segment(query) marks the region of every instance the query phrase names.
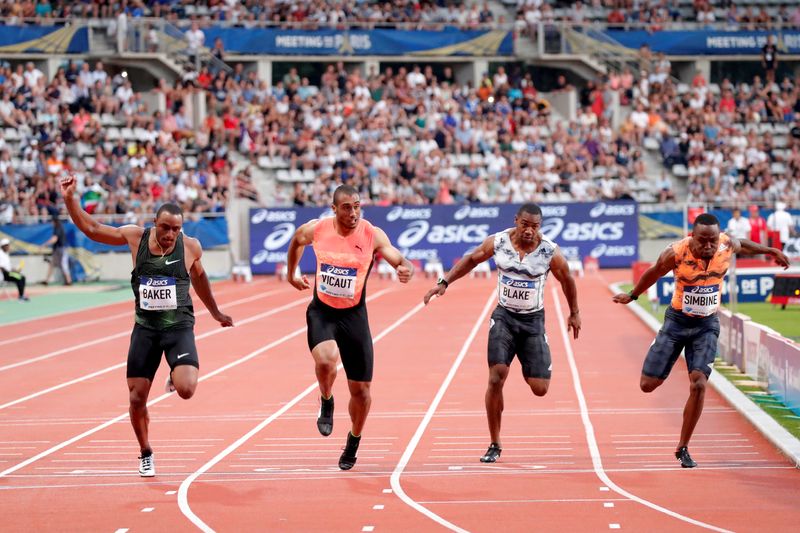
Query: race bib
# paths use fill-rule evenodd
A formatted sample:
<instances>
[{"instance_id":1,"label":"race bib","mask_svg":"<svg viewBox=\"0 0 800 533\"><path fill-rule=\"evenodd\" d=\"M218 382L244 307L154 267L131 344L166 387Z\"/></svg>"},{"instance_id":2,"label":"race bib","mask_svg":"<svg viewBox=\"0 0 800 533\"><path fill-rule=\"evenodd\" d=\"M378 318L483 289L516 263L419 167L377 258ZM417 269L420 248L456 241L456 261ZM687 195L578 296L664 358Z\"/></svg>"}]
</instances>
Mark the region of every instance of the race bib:
<instances>
[{"instance_id":1,"label":"race bib","mask_svg":"<svg viewBox=\"0 0 800 533\"><path fill-rule=\"evenodd\" d=\"M684 313L698 316L710 316L716 312L720 304L720 284L715 285L703 286L688 286L684 287L682 310Z\"/></svg>"},{"instance_id":2,"label":"race bib","mask_svg":"<svg viewBox=\"0 0 800 533\"><path fill-rule=\"evenodd\" d=\"M322 263L319 272L319 280L317 287L319 292L331 297L351 299L355 297L357 268L343 267Z\"/></svg>"},{"instance_id":3,"label":"race bib","mask_svg":"<svg viewBox=\"0 0 800 533\"><path fill-rule=\"evenodd\" d=\"M177 301L176 280L172 277L158 277L140 276L139 295L139 305L142 310L155 311L173 310L177 309Z\"/></svg>"},{"instance_id":4,"label":"race bib","mask_svg":"<svg viewBox=\"0 0 800 533\"><path fill-rule=\"evenodd\" d=\"M525 311L531 311L535 309L538 304L539 296L539 282L536 280L525 280L515 279L502 274L498 278L499 286L498 284L499 293L498 298L501 305L512 310Z\"/></svg>"}]
</instances>

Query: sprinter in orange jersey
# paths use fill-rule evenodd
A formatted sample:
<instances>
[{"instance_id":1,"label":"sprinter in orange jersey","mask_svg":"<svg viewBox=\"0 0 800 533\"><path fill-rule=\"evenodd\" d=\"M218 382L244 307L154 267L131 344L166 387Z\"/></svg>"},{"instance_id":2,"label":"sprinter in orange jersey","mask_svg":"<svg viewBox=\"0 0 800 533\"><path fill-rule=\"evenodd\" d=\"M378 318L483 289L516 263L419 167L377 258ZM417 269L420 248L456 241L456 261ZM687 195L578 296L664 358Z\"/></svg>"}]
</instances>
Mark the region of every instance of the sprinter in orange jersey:
<instances>
[{"instance_id":1,"label":"sprinter in orange jersey","mask_svg":"<svg viewBox=\"0 0 800 533\"><path fill-rule=\"evenodd\" d=\"M783 268L788 268L790 262L780 250L764 246L745 239L740 240L720 233L719 222L715 216L705 213L698 216L694 222L692 236L671 244L660 256L655 264L648 269L630 292L617 294L612 298L615 303L627 304L636 299L661 277L670 271L674 272L676 288L670 306L666 309L664 322L646 356L640 382L641 391L651 392L663 383L684 347L690 382L690 394L684 410L681 434L675 455L685 469L697 466L688 453L688 444L703 409L705 387L717 353L717 344L720 328L717 313L721 300L722 283L733 253L748 255L766 254L772 256Z\"/></svg>"},{"instance_id":2,"label":"sprinter in orange jersey","mask_svg":"<svg viewBox=\"0 0 800 533\"><path fill-rule=\"evenodd\" d=\"M373 347L366 307L366 283L376 252L395 268L400 282L407 283L413 275L413 266L391 243L385 232L362 219L359 192L351 186L341 185L334 191L332 208L335 215L331 218L311 220L297 229L289 245L287 262L289 283L299 290L312 288L305 275L298 279L294 274L305 246L311 244L316 255L317 263L313 298L307 310L308 342L315 364L315 369L321 395L317 426L323 437L332 433L334 404L332 389L337 372L337 365L340 355L347 378L350 395L349 410L352 426L347 438L346 446L339 460L339 469L348 470L354 466L362 431L371 404L370 387L373 370Z\"/></svg>"}]
</instances>

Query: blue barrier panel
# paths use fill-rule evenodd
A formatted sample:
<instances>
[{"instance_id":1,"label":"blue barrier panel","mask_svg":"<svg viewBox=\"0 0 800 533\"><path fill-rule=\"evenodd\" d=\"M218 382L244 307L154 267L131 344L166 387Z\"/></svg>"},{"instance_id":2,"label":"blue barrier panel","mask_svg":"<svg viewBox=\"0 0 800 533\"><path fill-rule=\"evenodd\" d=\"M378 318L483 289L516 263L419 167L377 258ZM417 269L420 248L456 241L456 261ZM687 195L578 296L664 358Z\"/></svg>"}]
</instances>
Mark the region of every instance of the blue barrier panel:
<instances>
[{"instance_id":1,"label":"blue barrier panel","mask_svg":"<svg viewBox=\"0 0 800 533\"><path fill-rule=\"evenodd\" d=\"M436 258L448 269L457 260L492 234L512 226L519 204L482 205L446 205L377 207L368 205L363 208L364 218L385 231L393 243L411 260L429 261ZM597 258L601 267L627 267L638 258L638 221L636 202L588 203L542 204L543 218L542 233L559 244L565 256L579 258L590 256ZM253 273L275 273L277 263L285 263L289 242L296 228L310 219L330 216L330 208L285 208L265 209L257 208L250 211L250 260ZM307 250L300 264L302 272L313 272L315 268L313 253Z\"/></svg>"},{"instance_id":2,"label":"blue barrier panel","mask_svg":"<svg viewBox=\"0 0 800 533\"><path fill-rule=\"evenodd\" d=\"M610 38L626 48L637 49L646 43L654 52L662 52L668 55L761 55L763 45L767 45L767 35L777 34L776 46L782 54L800 54L800 30L784 30L780 32L768 31L727 31L705 30L683 31L665 31L651 32L643 30L605 30L605 37L592 35L591 31L586 34L604 43Z\"/></svg>"},{"instance_id":3,"label":"blue barrier panel","mask_svg":"<svg viewBox=\"0 0 800 533\"><path fill-rule=\"evenodd\" d=\"M85 26L72 25L66 26L0 26L0 53L85 53L89 51L88 30Z\"/></svg>"},{"instance_id":4,"label":"blue barrier panel","mask_svg":"<svg viewBox=\"0 0 800 533\"><path fill-rule=\"evenodd\" d=\"M738 290L738 302L765 302L772 291L774 284L774 275L779 272L785 272L782 268L777 267L773 268L758 268L738 269L736 274ZM656 283L657 292L660 304L665 305L670 302L674 291L674 279L672 273L659 279ZM722 293L722 302L726 304L729 300L728 295L728 276L726 275L723 282Z\"/></svg>"}]
</instances>

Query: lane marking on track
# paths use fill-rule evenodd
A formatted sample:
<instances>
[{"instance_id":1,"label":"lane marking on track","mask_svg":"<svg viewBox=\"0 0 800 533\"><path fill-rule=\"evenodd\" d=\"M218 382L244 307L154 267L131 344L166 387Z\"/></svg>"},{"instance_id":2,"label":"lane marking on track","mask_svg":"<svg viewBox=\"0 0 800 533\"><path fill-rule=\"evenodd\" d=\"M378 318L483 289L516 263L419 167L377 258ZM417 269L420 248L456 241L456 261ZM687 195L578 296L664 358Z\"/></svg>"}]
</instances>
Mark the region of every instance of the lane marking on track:
<instances>
[{"instance_id":1,"label":"lane marking on track","mask_svg":"<svg viewBox=\"0 0 800 533\"><path fill-rule=\"evenodd\" d=\"M435 412L474 340L480 328L485 322L495 300L495 294L493 290L468 336L463 343L462 347L429 407L391 476L391 486L395 493L403 502L435 522L453 531L461 533L467 533L465 530L434 513L408 496L400 484L400 477L408 464Z\"/></svg>"},{"instance_id":2,"label":"lane marking on track","mask_svg":"<svg viewBox=\"0 0 800 533\"><path fill-rule=\"evenodd\" d=\"M146 507L141 510L142 513L149 513L153 511L154 511L155 508L151 507Z\"/></svg>"},{"instance_id":3,"label":"lane marking on track","mask_svg":"<svg viewBox=\"0 0 800 533\"><path fill-rule=\"evenodd\" d=\"M24 402L93 378L118 369L125 367L128 362L123 362L100 370L48 388L0 405L0 410L6 409ZM272 315L277 314L291 308L308 302L308 298L302 298L281 306L245 319L237 323L237 327L239 327ZM236 328L218 328L195 336L195 340L201 340L208 337L233 330Z\"/></svg>"},{"instance_id":4,"label":"lane marking on track","mask_svg":"<svg viewBox=\"0 0 800 533\"><path fill-rule=\"evenodd\" d=\"M130 335L132 330L128 330L109 335L79 344L73 345L38 356L30 357L18 362L0 366L0 372L9 370L45 360L67 353L113 340ZM284 292L281 290L269 292L236 300L229 303L223 304L223 307L228 308L243 304L266 296L276 292ZM207 309L203 309L195 314L195 318L209 313ZM46 334L50 334L57 330L48 330ZM130 311L126 314L130 316ZM68 329L74 329L74 325L73 327Z\"/></svg>"},{"instance_id":5,"label":"lane marking on track","mask_svg":"<svg viewBox=\"0 0 800 533\"><path fill-rule=\"evenodd\" d=\"M318 383L315 381L281 408L234 442L196 471L189 476L181 483L178 494L178 501L180 510L195 526L206 533L215 531L191 510L188 500L188 490L192 483L200 476L233 452L268 425L281 416L318 388ZM372 339L376 344L409 319L424 307L424 303L419 303ZM337 367L337 371L343 368L341 362Z\"/></svg>"},{"instance_id":6,"label":"lane marking on track","mask_svg":"<svg viewBox=\"0 0 800 533\"><path fill-rule=\"evenodd\" d=\"M129 413L124 413L95 427L58 444L26 460L0 472L0 478L17 471L74 443L79 441L129 417ZM201 376L197 381L202 382L241 364L242 364L267 351L305 332L306 327L302 327L264 346L209 373ZM147 402L148 407L156 404L172 396L176 393L165 393ZM385 289L373 295L372 299L378 298L392 289ZM260 314L266 316L273 311ZM307 298L299 302L308 301ZM252 320L261 315L256 315ZM225 331L221 329L215 331Z\"/></svg>"},{"instance_id":7,"label":"lane marking on track","mask_svg":"<svg viewBox=\"0 0 800 533\"><path fill-rule=\"evenodd\" d=\"M607 485L600 490L611 490L634 501L652 509L682 521L704 528L719 532L732 533L728 530L691 518L632 494L614 483L608 476L604 469L601 455L595 433L589 414L588 407L581 383L576 361L569 336L567 326L557 291L552 287L552 294L562 338L565 344L565 349L576 395L579 403L582 420L593 466L595 473L600 480Z\"/></svg>"}]
</instances>

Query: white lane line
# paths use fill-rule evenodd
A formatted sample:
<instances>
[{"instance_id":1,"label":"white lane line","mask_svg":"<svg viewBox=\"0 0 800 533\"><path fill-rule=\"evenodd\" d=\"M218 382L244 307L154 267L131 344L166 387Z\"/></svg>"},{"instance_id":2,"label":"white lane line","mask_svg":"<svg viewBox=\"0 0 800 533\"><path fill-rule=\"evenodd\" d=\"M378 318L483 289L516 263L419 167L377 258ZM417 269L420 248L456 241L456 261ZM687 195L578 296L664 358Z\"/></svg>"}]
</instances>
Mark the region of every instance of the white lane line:
<instances>
[{"instance_id":1,"label":"white lane line","mask_svg":"<svg viewBox=\"0 0 800 533\"><path fill-rule=\"evenodd\" d=\"M165 492L165 495L174 495L178 492L175 490L170 490Z\"/></svg>"},{"instance_id":2,"label":"white lane line","mask_svg":"<svg viewBox=\"0 0 800 533\"><path fill-rule=\"evenodd\" d=\"M125 367L128 362L123 362L106 368L42 390L23 397L0 405L0 411L27 401L93 378L112 371ZM292 307L308 302L308 298L302 298L281 306L237 322L237 328L261 319L284 311ZM218 334L234 330L236 328L222 328L218 328L196 336L196 341ZM129 332L124 335L131 335Z\"/></svg>"},{"instance_id":3,"label":"white lane line","mask_svg":"<svg viewBox=\"0 0 800 533\"><path fill-rule=\"evenodd\" d=\"M565 345L565 350L573 380L574 389L580 406L581 418L583 423L594 470L599 479L607 485L606 490L610 488L619 494L657 511L682 521L704 528L719 532L730 533L730 531L686 516L639 497L618 486L609 478L604 469L601 455L583 391L577 366L559 297L555 287L552 287L552 296L555 304L560 331Z\"/></svg>"},{"instance_id":4,"label":"white lane line","mask_svg":"<svg viewBox=\"0 0 800 533\"><path fill-rule=\"evenodd\" d=\"M209 533L215 531L191 510L188 500L188 490L192 483L201 475L210 469L241 446L268 425L281 416L318 388L318 383L315 381L281 408L237 440L185 479L179 487L178 500L180 510L192 523L202 531ZM380 341L423 308L425 304L419 303L389 326L373 339L373 344ZM338 364L337 370L343 369L342 365Z\"/></svg>"},{"instance_id":5,"label":"white lane line","mask_svg":"<svg viewBox=\"0 0 800 533\"><path fill-rule=\"evenodd\" d=\"M141 512L145 513L149 513L155 510L154 509L153 507L146 507L141 510Z\"/></svg>"},{"instance_id":6,"label":"white lane line","mask_svg":"<svg viewBox=\"0 0 800 533\"><path fill-rule=\"evenodd\" d=\"M367 526L363 526L361 531L364 532L370 532L374 531L375 527L371 525L365 525Z\"/></svg>"},{"instance_id":7,"label":"white lane line","mask_svg":"<svg viewBox=\"0 0 800 533\"><path fill-rule=\"evenodd\" d=\"M95 427L58 444L26 460L0 472L0 478L19 470L72 444L128 418L130 414L126 412ZM198 381L202 382L243 363L301 334L306 331L306 327L302 327L236 360L200 377ZM149 401L146 406L151 406L173 396L175 393L166 393ZM385 289L372 296L373 300L392 289Z\"/></svg>"},{"instance_id":8,"label":"white lane line","mask_svg":"<svg viewBox=\"0 0 800 533\"><path fill-rule=\"evenodd\" d=\"M609 525L609 529L621 529L621 528L620 524L614 523L610 523Z\"/></svg>"},{"instance_id":9,"label":"white lane line","mask_svg":"<svg viewBox=\"0 0 800 533\"><path fill-rule=\"evenodd\" d=\"M606 502L603 504L604 508L613 508L615 504L611 502Z\"/></svg>"},{"instance_id":10,"label":"white lane line","mask_svg":"<svg viewBox=\"0 0 800 533\"><path fill-rule=\"evenodd\" d=\"M390 494L392 493L392 489L384 489L383 488L382 493L386 494Z\"/></svg>"},{"instance_id":11,"label":"white lane line","mask_svg":"<svg viewBox=\"0 0 800 533\"><path fill-rule=\"evenodd\" d=\"M122 528L115 530L115 532L113 533L126 533L130 530L127 528Z\"/></svg>"},{"instance_id":12,"label":"white lane line","mask_svg":"<svg viewBox=\"0 0 800 533\"><path fill-rule=\"evenodd\" d=\"M120 332L75 345L71 345L61 349L49 352L40 356L30 357L18 362L2 366L0 366L0 372L30 364L84 348L130 335L132 331L128 330ZM281 290L277 290L233 301L229 303L225 303L223 307L228 308L260 298L276 292L282 292ZM207 309L203 309L195 314L196 317L202 316L209 313ZM57 330L47 330L46 334L50 334ZM67 329L74 329L73 326Z\"/></svg>"},{"instance_id":13,"label":"white lane line","mask_svg":"<svg viewBox=\"0 0 800 533\"><path fill-rule=\"evenodd\" d=\"M378 504L373 506L373 510L382 510L386 507L384 505Z\"/></svg>"},{"instance_id":14,"label":"white lane line","mask_svg":"<svg viewBox=\"0 0 800 533\"><path fill-rule=\"evenodd\" d=\"M409 497L405 492L400 483L400 478L405 468L408 464L434 414L447 390L480 328L485 322L487 316L491 310L495 297L494 291L492 292L462 347L423 418L391 475L391 486L395 493L403 502L432 520L448 529L461 533L467 533L464 529L446 520Z\"/></svg>"}]
</instances>

